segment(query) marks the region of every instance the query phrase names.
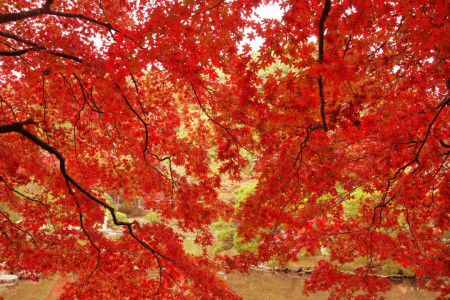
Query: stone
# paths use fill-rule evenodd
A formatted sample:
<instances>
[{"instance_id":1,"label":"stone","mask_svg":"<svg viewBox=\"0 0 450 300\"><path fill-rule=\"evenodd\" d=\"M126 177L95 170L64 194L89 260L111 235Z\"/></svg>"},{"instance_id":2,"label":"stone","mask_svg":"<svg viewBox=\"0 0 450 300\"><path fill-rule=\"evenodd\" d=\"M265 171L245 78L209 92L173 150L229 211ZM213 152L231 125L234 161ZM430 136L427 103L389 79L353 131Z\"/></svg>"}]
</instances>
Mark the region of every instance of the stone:
<instances>
[{"instance_id":1,"label":"stone","mask_svg":"<svg viewBox=\"0 0 450 300\"><path fill-rule=\"evenodd\" d=\"M10 275L2 274L4 275L0 275L0 284L11 285L12 285L16 284L19 278L17 275Z\"/></svg>"}]
</instances>

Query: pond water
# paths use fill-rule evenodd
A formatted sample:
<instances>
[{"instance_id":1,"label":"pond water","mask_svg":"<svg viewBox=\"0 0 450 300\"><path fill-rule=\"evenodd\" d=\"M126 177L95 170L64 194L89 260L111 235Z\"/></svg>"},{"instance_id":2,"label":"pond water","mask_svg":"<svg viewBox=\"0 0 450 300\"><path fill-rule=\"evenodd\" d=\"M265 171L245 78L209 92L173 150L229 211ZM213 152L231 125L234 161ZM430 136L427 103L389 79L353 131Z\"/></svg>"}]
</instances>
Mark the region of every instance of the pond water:
<instances>
[{"instance_id":1,"label":"pond water","mask_svg":"<svg viewBox=\"0 0 450 300\"><path fill-rule=\"evenodd\" d=\"M308 297L302 294L305 277L281 273L259 271L253 270L246 275L235 273L222 275L232 289L246 300L294 300L301 299L324 300L328 298L329 294L324 292L313 294ZM63 286L67 283L68 279L64 278L60 278L53 281L47 280L43 280L37 283L24 281L17 285L8 287L0 292L0 297L3 296L5 300L51 300L56 299L63 291ZM437 295L418 289L416 280L410 279L392 282L393 287L390 292L385 295L385 299L406 300L419 300L434 299Z\"/></svg>"},{"instance_id":2,"label":"pond water","mask_svg":"<svg viewBox=\"0 0 450 300\"><path fill-rule=\"evenodd\" d=\"M327 299L330 294L324 292L312 294L308 297L302 294L304 284L305 276L300 276L293 274L271 272L255 270L251 270L248 274L242 274L236 273L221 275L227 282L232 289L246 300L295 300L299 299L322 300ZM38 282L32 282L22 281L16 285L8 287L0 291L0 299L2 296L6 300L50 300L57 299L59 295L63 292L63 286L70 280L66 278L59 278L54 280L42 280ZM417 288L417 280L413 279L403 279L405 280L392 281L392 289L384 296L388 300L421 300L434 299L437 295ZM187 252L196 255L201 253L201 249L195 244L193 235L189 235L184 241L184 246Z\"/></svg>"},{"instance_id":3,"label":"pond water","mask_svg":"<svg viewBox=\"0 0 450 300\"><path fill-rule=\"evenodd\" d=\"M223 276L231 288L246 300L295 300L299 299L322 300L327 299L330 294L323 292L313 294L306 296L302 294L304 284L305 276L301 276L282 273L268 272L253 270L246 275L235 273ZM437 295L417 288L417 280L413 279L405 279L391 282L392 288L388 293L384 295L386 299L399 300L419 300L434 299Z\"/></svg>"}]
</instances>

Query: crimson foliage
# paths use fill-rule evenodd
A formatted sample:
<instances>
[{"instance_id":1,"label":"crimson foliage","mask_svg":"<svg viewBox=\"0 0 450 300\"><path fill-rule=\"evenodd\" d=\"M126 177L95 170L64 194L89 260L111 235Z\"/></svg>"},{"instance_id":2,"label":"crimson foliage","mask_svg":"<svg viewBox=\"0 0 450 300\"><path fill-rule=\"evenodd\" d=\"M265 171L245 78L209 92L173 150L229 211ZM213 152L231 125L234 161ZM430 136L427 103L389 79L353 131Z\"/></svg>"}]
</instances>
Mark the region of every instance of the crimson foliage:
<instances>
[{"instance_id":1,"label":"crimson foliage","mask_svg":"<svg viewBox=\"0 0 450 300\"><path fill-rule=\"evenodd\" d=\"M448 296L449 247L444 235L449 229L449 99L448 88L449 45L448 1L348 1L174 0L170 1L126 0L48 0L44 1L2 0L0 19L0 199L0 247L3 269L24 271L34 278L65 274L74 276L62 297L86 299L113 297L180 299L239 299L216 274L218 270L242 270L275 257L281 263L296 260L300 252L313 255L325 247L330 253L330 262L322 261L307 281L305 293L335 287L332 297L373 298L390 287L386 280L373 276L379 263L390 259L409 269L419 278L426 278L424 286ZM244 240L258 241L258 249L230 257L209 257L206 250L214 241L209 225L220 218L239 224L238 233ZM138 199L160 216L159 222L144 223L119 219L105 192L114 192ZM257 184L254 192L236 208L218 198L218 191L225 174L238 181L243 168L251 168ZM258 5L278 4L283 12L283 18L260 20L251 16ZM107 210L125 234L117 239L108 239L100 229ZM182 242L184 232L193 232L205 254L196 256L185 253ZM339 266L363 257L367 263L352 276L341 272ZM245 38L263 37L264 42L259 52L252 54ZM221 165L215 169L213 158Z\"/></svg>"}]
</instances>

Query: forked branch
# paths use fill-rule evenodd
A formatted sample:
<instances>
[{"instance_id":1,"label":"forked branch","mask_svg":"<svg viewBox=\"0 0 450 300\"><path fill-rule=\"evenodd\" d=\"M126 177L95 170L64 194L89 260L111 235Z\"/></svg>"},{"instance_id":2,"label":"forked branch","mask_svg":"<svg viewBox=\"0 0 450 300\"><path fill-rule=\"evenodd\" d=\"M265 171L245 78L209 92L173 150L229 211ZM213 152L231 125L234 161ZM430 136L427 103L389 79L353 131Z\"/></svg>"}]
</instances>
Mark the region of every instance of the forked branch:
<instances>
[{"instance_id":1,"label":"forked branch","mask_svg":"<svg viewBox=\"0 0 450 300\"><path fill-rule=\"evenodd\" d=\"M26 129L25 130L24 125L31 124L37 124L34 120L30 119L22 122L17 122L10 124L0 125L0 133L11 133L13 132L18 133L25 137L44 150L53 155L60 161L60 171L67 183L70 192L71 190L69 184L73 185L75 188L90 199L109 210L112 216L114 224L127 227L132 237L145 248L149 250L152 254L157 255L166 260L172 263L176 263L172 259L157 251L136 236L133 232L132 226L135 222L128 222L118 221L114 208L105 202L97 198L84 188L66 172L65 157L56 149L36 136Z\"/></svg>"}]
</instances>

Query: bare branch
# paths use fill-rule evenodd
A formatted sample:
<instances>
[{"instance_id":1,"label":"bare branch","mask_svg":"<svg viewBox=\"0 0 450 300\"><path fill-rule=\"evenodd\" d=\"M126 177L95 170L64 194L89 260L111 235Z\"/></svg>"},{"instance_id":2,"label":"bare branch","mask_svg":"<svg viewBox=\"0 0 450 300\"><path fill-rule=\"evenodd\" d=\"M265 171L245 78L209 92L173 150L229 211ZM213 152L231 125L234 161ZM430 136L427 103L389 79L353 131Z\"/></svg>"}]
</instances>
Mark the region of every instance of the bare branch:
<instances>
[{"instance_id":1,"label":"bare branch","mask_svg":"<svg viewBox=\"0 0 450 300\"><path fill-rule=\"evenodd\" d=\"M30 51L31 50L35 50L35 48L26 48L24 49L12 51L0 51L0 56L19 56L24 54Z\"/></svg>"},{"instance_id":2,"label":"bare branch","mask_svg":"<svg viewBox=\"0 0 450 300\"><path fill-rule=\"evenodd\" d=\"M324 56L324 24L327 17L330 11L331 5L331 0L325 0L325 4L320 18L318 28L319 26L319 50L318 48L319 56L319 64L323 64ZM325 131L329 131L326 123L325 112L325 102L323 90L323 85L322 76L319 76L318 80L321 109L322 127Z\"/></svg>"}]
</instances>

